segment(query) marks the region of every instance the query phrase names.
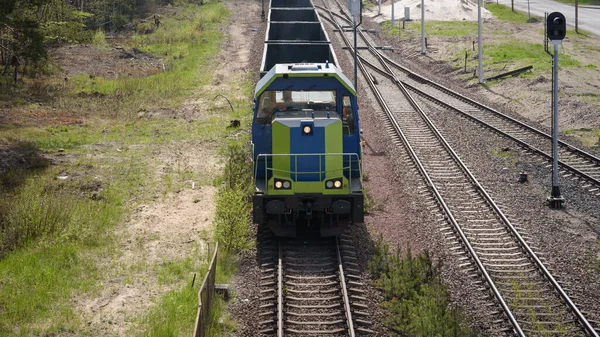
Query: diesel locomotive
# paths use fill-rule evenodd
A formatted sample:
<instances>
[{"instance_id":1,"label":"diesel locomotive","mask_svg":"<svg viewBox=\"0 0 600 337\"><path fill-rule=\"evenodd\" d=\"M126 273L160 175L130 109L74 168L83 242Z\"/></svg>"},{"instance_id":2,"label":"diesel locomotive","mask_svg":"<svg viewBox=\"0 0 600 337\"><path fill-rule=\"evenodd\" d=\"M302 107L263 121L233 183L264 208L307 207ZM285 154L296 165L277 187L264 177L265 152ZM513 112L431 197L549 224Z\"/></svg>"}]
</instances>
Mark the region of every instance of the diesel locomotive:
<instances>
[{"instance_id":1,"label":"diesel locomotive","mask_svg":"<svg viewBox=\"0 0 600 337\"><path fill-rule=\"evenodd\" d=\"M266 223L276 236L296 236L301 229L308 228L318 230L321 236L338 236L351 224L363 222L364 214L362 171L362 151L356 91L351 82L340 70L336 56L319 16L310 0L271 0L261 70L261 78L256 85L252 127L252 149L255 191L253 197L253 219L255 223Z\"/></svg>"}]
</instances>

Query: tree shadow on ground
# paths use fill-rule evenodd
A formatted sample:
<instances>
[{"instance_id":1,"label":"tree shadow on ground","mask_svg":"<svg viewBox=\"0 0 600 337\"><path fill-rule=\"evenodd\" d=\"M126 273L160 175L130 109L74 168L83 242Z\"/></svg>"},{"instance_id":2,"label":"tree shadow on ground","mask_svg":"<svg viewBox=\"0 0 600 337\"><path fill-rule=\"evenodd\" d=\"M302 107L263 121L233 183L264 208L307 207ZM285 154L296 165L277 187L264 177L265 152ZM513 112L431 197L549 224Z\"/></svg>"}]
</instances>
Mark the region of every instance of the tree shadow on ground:
<instances>
[{"instance_id":1,"label":"tree shadow on ground","mask_svg":"<svg viewBox=\"0 0 600 337\"><path fill-rule=\"evenodd\" d=\"M26 180L30 176L40 169L45 169L51 164L50 160L42 156L39 150L35 144L31 142L22 141L18 141L13 143L0 142L0 194L4 191L11 191L22 185Z\"/></svg>"}]
</instances>

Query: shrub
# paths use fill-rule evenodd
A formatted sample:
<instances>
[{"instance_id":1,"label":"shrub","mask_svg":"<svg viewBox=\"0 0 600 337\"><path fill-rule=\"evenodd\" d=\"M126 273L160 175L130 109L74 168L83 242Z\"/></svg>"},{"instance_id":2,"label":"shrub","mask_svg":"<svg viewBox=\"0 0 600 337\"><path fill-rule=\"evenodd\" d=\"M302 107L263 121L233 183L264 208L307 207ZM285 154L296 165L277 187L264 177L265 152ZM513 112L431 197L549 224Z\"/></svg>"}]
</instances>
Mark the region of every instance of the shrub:
<instances>
[{"instance_id":1,"label":"shrub","mask_svg":"<svg viewBox=\"0 0 600 337\"><path fill-rule=\"evenodd\" d=\"M39 181L35 181L27 184L14 197L8 198L4 198L0 204L0 256L10 251L38 238L51 236L60 233L70 225L73 214L73 199L67 195L52 193L44 193L38 185Z\"/></svg>"},{"instance_id":2,"label":"shrub","mask_svg":"<svg viewBox=\"0 0 600 337\"><path fill-rule=\"evenodd\" d=\"M232 189L228 188L222 188L219 193L216 204L216 212L215 216L216 226L216 238L227 252L238 253L251 247L253 244L251 237L252 232L249 224L250 208L250 204L247 199L247 192L237 188Z\"/></svg>"},{"instance_id":3,"label":"shrub","mask_svg":"<svg viewBox=\"0 0 600 337\"><path fill-rule=\"evenodd\" d=\"M380 237L376 243L376 249L369 263L369 269L387 300L383 305L391 312L385 320L391 330L404 336L474 336L475 334L471 329L465 326L464 319L458 310L449 306L449 293L440 276L441 260L434 264L428 251L414 256L409 248L403 258L402 251L398 248L393 254L389 256L389 245Z\"/></svg>"}]
</instances>

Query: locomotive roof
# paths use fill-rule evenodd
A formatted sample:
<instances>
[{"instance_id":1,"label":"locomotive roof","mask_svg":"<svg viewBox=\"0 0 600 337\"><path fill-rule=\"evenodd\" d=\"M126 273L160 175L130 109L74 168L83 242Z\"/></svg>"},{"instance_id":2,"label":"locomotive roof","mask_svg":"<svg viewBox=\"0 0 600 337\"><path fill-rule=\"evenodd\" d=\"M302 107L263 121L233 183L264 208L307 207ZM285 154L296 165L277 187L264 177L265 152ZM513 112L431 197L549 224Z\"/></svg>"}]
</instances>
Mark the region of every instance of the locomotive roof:
<instances>
[{"instance_id":1,"label":"locomotive roof","mask_svg":"<svg viewBox=\"0 0 600 337\"><path fill-rule=\"evenodd\" d=\"M280 77L321 77L325 73L329 77L335 78L354 95L357 95L354 87L350 80L333 64L329 63L297 63L295 64L277 64L270 69L259 81L256 86L255 93L255 97L258 97L262 92L266 90L271 83L276 79Z\"/></svg>"}]
</instances>

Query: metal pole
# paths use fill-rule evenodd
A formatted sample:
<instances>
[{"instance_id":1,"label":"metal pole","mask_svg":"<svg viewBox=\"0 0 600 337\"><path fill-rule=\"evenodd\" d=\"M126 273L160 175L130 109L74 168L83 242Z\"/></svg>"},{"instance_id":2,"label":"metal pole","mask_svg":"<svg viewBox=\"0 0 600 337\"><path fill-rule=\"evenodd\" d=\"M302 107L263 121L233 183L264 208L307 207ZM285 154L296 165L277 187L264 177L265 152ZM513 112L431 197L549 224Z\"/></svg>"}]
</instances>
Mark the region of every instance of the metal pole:
<instances>
[{"instance_id":1,"label":"metal pole","mask_svg":"<svg viewBox=\"0 0 600 337\"><path fill-rule=\"evenodd\" d=\"M578 31L578 0L575 0L575 29L576 33L580 33Z\"/></svg>"},{"instance_id":2,"label":"metal pole","mask_svg":"<svg viewBox=\"0 0 600 337\"><path fill-rule=\"evenodd\" d=\"M426 54L425 39L425 15L424 0L421 0L421 54Z\"/></svg>"},{"instance_id":3,"label":"metal pole","mask_svg":"<svg viewBox=\"0 0 600 337\"><path fill-rule=\"evenodd\" d=\"M558 47L562 42L559 40L553 40L552 42L554 46L553 63L553 113L552 124L553 122L552 131L553 135L552 142L552 156L553 160L552 173L552 190L551 195L548 199L552 208L556 209L561 208L564 201L561 195L558 180Z\"/></svg>"},{"instance_id":4,"label":"metal pole","mask_svg":"<svg viewBox=\"0 0 600 337\"><path fill-rule=\"evenodd\" d=\"M265 0L262 0L262 5L261 18L263 22L265 19L264 3Z\"/></svg>"},{"instance_id":5,"label":"metal pole","mask_svg":"<svg viewBox=\"0 0 600 337\"><path fill-rule=\"evenodd\" d=\"M355 91L358 92L357 81L357 55L358 51L357 46L357 31L356 18L357 17L353 16L354 36L354 83Z\"/></svg>"},{"instance_id":6,"label":"metal pole","mask_svg":"<svg viewBox=\"0 0 600 337\"><path fill-rule=\"evenodd\" d=\"M392 0L391 13L391 26L394 27L394 0Z\"/></svg>"},{"instance_id":7,"label":"metal pole","mask_svg":"<svg viewBox=\"0 0 600 337\"><path fill-rule=\"evenodd\" d=\"M381 15L381 0L378 0L379 7L378 14L379 15Z\"/></svg>"},{"instance_id":8,"label":"metal pole","mask_svg":"<svg viewBox=\"0 0 600 337\"><path fill-rule=\"evenodd\" d=\"M484 84L482 65L482 31L481 10L481 0L478 0L478 83L480 84Z\"/></svg>"}]
</instances>

